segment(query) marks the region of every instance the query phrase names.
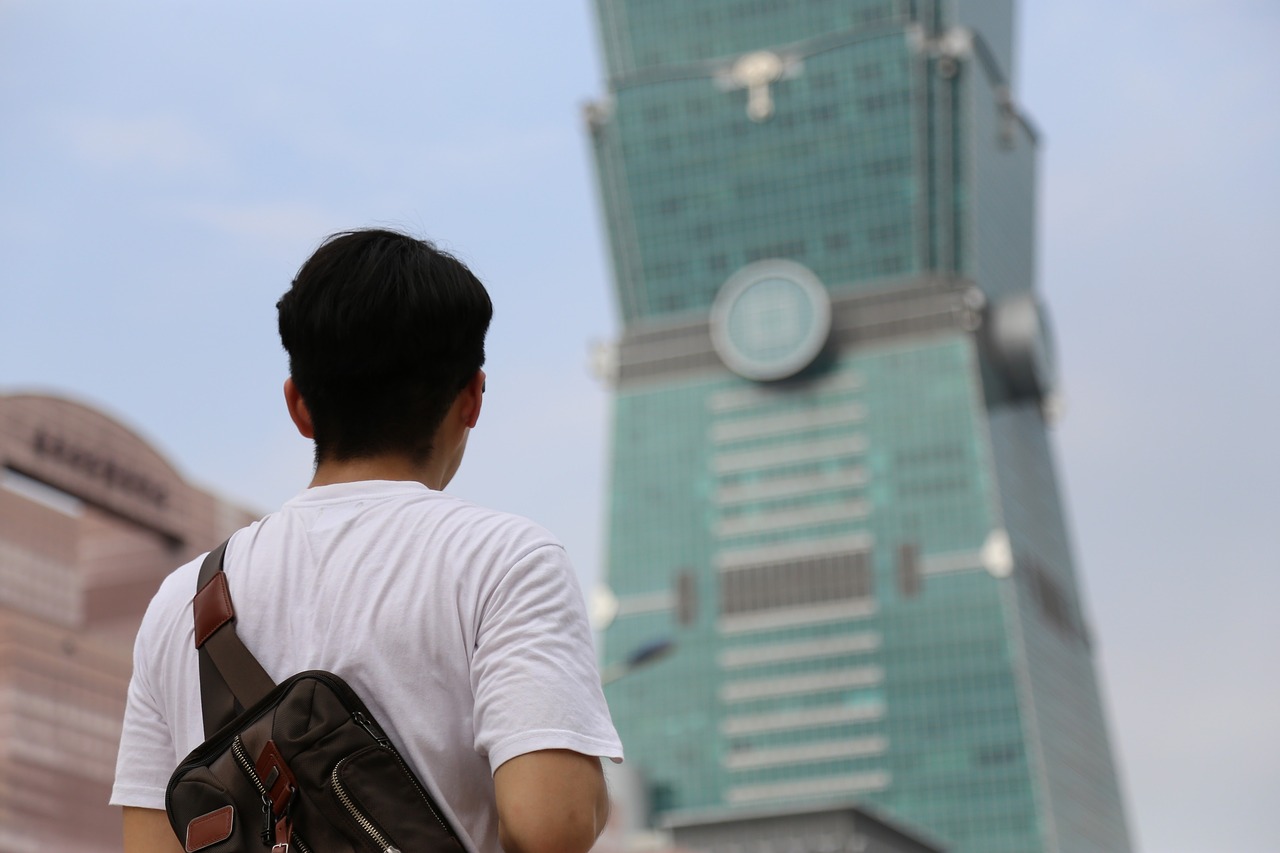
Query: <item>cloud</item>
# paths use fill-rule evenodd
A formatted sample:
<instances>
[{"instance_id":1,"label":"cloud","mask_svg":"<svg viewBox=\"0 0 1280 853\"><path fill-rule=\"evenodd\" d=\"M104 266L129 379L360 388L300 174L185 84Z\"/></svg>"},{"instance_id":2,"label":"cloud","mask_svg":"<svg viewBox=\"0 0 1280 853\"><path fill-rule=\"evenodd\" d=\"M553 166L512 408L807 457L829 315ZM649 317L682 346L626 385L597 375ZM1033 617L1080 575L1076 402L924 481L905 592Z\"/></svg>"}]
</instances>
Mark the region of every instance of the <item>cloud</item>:
<instances>
[{"instance_id":1,"label":"cloud","mask_svg":"<svg viewBox=\"0 0 1280 853\"><path fill-rule=\"evenodd\" d=\"M141 116L94 116L80 115L63 118L60 128L76 157L87 164L106 170L141 168L165 175L207 171L225 166L227 159L215 144L195 128L175 117L163 115Z\"/></svg>"}]
</instances>

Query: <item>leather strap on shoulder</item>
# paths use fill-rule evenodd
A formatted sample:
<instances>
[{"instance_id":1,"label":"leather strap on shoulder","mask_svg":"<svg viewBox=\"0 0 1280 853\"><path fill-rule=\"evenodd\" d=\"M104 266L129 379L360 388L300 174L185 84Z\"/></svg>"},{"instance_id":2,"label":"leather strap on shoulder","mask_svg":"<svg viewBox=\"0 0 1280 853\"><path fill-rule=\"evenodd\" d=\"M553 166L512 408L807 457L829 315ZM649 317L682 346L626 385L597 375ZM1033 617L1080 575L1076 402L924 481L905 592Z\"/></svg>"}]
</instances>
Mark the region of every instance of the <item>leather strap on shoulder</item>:
<instances>
[{"instance_id":1,"label":"leather strap on shoulder","mask_svg":"<svg viewBox=\"0 0 1280 853\"><path fill-rule=\"evenodd\" d=\"M206 739L246 708L252 706L276 685L237 635L234 627L235 615L223 566L227 540L207 554L201 566L193 607L195 627L195 643L198 651L203 719Z\"/></svg>"}]
</instances>

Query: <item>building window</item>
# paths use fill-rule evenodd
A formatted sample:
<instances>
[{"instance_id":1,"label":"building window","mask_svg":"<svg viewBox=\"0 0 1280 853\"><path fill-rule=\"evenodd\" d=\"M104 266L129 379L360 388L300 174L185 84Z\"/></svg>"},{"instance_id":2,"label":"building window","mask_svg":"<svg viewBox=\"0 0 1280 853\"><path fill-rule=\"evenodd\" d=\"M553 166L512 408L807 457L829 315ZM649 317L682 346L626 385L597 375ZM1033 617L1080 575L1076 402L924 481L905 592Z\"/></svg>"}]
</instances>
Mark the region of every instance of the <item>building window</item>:
<instances>
[{"instance_id":1,"label":"building window","mask_svg":"<svg viewBox=\"0 0 1280 853\"><path fill-rule=\"evenodd\" d=\"M80 499L62 490L8 468L0 468L0 487L49 508L69 516L77 517L83 514L84 504Z\"/></svg>"},{"instance_id":2,"label":"building window","mask_svg":"<svg viewBox=\"0 0 1280 853\"><path fill-rule=\"evenodd\" d=\"M691 571L685 569L680 572L676 579L676 615L677 623L682 626L692 625L696 619L697 611L697 590L696 581Z\"/></svg>"},{"instance_id":3,"label":"building window","mask_svg":"<svg viewBox=\"0 0 1280 853\"><path fill-rule=\"evenodd\" d=\"M914 543L903 543L898 547L897 560L897 575L899 592L903 598L914 598L920 593L922 584L918 546Z\"/></svg>"},{"instance_id":4,"label":"building window","mask_svg":"<svg viewBox=\"0 0 1280 853\"><path fill-rule=\"evenodd\" d=\"M871 597L873 589L869 552L859 551L851 553L829 555L729 570L721 573L721 614L732 615L772 609Z\"/></svg>"}]
</instances>

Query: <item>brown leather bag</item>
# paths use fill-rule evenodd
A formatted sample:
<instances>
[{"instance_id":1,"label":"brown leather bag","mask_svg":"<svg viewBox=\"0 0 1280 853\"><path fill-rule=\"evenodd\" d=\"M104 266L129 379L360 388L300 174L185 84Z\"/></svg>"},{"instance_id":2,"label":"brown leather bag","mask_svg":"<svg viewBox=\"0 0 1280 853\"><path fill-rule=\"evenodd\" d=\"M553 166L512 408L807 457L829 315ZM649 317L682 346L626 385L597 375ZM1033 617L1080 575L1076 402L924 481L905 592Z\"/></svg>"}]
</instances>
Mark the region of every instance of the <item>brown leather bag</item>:
<instances>
[{"instance_id":1,"label":"brown leather bag","mask_svg":"<svg viewBox=\"0 0 1280 853\"><path fill-rule=\"evenodd\" d=\"M353 690L337 675L323 671L301 672L276 686L234 632L235 615L222 565L226 541L207 556L201 568L194 605L206 741L188 755L171 777L165 801L170 823L187 852L234 853L270 850L274 853L411 853L464 850L434 801Z\"/></svg>"}]
</instances>

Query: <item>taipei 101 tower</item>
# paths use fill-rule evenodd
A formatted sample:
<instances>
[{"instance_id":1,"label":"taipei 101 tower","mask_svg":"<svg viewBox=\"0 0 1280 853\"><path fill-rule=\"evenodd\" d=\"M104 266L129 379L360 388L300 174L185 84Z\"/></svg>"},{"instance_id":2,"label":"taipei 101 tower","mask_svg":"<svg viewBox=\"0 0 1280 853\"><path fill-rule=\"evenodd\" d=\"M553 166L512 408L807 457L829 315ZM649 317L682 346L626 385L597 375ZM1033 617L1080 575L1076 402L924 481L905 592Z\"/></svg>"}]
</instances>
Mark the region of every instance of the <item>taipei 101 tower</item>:
<instances>
[{"instance_id":1,"label":"taipei 101 tower","mask_svg":"<svg viewBox=\"0 0 1280 853\"><path fill-rule=\"evenodd\" d=\"M1130 845L1094 664L1097 647L1072 554L1047 422L1053 411L1055 376L1046 307L1035 289L1036 132L1014 95L1013 0L596 0L608 89L587 111L623 329L613 362L614 414L607 567L612 606L602 646L606 665L658 639L675 644L670 656L607 687L614 718L657 825L676 826L704 817L855 805L920 829L952 853L1124 853Z\"/></svg>"}]
</instances>

